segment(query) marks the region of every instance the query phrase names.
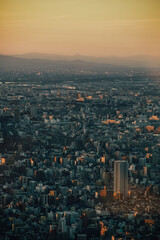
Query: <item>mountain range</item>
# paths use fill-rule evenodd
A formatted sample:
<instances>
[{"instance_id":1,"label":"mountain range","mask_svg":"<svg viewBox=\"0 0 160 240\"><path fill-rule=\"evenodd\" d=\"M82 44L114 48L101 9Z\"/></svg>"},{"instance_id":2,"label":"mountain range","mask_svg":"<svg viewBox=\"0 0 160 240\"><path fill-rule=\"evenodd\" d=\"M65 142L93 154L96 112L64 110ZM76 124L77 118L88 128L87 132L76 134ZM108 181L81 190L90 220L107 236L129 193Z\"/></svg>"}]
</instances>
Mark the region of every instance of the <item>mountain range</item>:
<instances>
[{"instance_id":1,"label":"mountain range","mask_svg":"<svg viewBox=\"0 0 160 240\"><path fill-rule=\"evenodd\" d=\"M67 56L51 54L33 53L26 53L28 54L19 55L15 55L15 57L23 58L28 59L41 59L59 61L71 61L80 60L90 62L100 63L104 63L116 65L134 67L152 67L159 68L160 66L160 56L139 55L124 57L111 56L105 57L101 57L87 56L79 55Z\"/></svg>"},{"instance_id":2,"label":"mountain range","mask_svg":"<svg viewBox=\"0 0 160 240\"><path fill-rule=\"evenodd\" d=\"M74 71L72 72L81 71L104 72L111 71L116 72L123 71L136 68L156 68L160 69L160 57L140 56L123 57L123 58L113 56L109 57L94 57L77 55L71 56L67 56L48 54L32 53L28 53L30 54L16 55L14 56L0 55L0 70L10 69L27 70L46 71L44 70L51 71Z\"/></svg>"}]
</instances>

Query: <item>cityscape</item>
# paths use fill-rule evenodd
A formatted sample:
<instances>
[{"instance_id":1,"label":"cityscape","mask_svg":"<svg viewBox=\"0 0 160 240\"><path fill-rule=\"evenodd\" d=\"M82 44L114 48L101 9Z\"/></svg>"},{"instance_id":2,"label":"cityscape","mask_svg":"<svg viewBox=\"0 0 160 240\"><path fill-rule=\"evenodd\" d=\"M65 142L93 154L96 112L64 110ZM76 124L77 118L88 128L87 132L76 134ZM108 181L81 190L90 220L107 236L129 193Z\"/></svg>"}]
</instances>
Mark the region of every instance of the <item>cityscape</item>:
<instances>
[{"instance_id":1,"label":"cityscape","mask_svg":"<svg viewBox=\"0 0 160 240\"><path fill-rule=\"evenodd\" d=\"M0 240L160 240L160 0L46 0L0 0L0 162Z\"/></svg>"},{"instance_id":2,"label":"cityscape","mask_svg":"<svg viewBox=\"0 0 160 240\"><path fill-rule=\"evenodd\" d=\"M26 74L21 72L21 81L9 82L9 73L5 74L7 82L1 81L0 117L1 121L0 130L0 203L1 239L113 239L159 239L160 233L159 223L160 219L160 121L160 87L156 77L138 77L132 72L132 76L120 77L109 75L71 75L69 80L65 80L65 74L61 76L64 80L60 82L25 82ZM41 80L42 73L35 73Z\"/></svg>"}]
</instances>

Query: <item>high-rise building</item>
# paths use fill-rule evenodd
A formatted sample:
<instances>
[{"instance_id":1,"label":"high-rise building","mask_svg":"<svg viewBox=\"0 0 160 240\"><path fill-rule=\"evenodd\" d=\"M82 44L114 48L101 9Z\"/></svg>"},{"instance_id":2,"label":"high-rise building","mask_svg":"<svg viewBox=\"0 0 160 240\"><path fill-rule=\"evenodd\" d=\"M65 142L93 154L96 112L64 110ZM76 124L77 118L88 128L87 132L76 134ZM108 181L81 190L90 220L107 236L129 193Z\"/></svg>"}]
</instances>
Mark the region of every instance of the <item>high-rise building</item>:
<instances>
[{"instance_id":1,"label":"high-rise building","mask_svg":"<svg viewBox=\"0 0 160 240\"><path fill-rule=\"evenodd\" d=\"M115 161L114 164L114 193L115 197L117 194L120 198L125 199L128 197L128 162L126 161Z\"/></svg>"},{"instance_id":2,"label":"high-rise building","mask_svg":"<svg viewBox=\"0 0 160 240\"><path fill-rule=\"evenodd\" d=\"M15 110L14 108L14 120L17 122L21 121L20 120L20 111L17 107Z\"/></svg>"}]
</instances>

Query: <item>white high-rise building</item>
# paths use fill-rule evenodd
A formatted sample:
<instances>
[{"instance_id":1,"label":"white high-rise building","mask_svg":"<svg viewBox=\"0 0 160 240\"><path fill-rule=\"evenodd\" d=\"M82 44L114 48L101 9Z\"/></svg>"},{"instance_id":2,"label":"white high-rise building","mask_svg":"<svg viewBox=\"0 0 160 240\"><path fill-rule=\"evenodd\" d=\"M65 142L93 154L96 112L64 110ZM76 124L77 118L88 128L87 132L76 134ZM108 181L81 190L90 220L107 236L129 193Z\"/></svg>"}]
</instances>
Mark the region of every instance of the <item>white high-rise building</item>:
<instances>
[{"instance_id":1,"label":"white high-rise building","mask_svg":"<svg viewBox=\"0 0 160 240\"><path fill-rule=\"evenodd\" d=\"M122 199L126 199L128 196L128 162L126 161L115 161L114 164L114 195L119 194Z\"/></svg>"}]
</instances>

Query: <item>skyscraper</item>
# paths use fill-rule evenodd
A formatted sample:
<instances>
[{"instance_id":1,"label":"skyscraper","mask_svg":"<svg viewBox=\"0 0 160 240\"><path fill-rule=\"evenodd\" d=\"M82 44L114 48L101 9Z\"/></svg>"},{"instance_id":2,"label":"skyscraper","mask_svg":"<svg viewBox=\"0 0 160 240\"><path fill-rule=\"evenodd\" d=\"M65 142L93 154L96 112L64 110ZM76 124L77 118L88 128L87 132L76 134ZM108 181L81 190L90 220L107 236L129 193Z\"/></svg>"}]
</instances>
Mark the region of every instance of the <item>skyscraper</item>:
<instances>
[{"instance_id":1,"label":"skyscraper","mask_svg":"<svg viewBox=\"0 0 160 240\"><path fill-rule=\"evenodd\" d=\"M115 161L114 164L114 195L120 194L119 195L122 199L126 199L128 196L128 162L126 161Z\"/></svg>"}]
</instances>

